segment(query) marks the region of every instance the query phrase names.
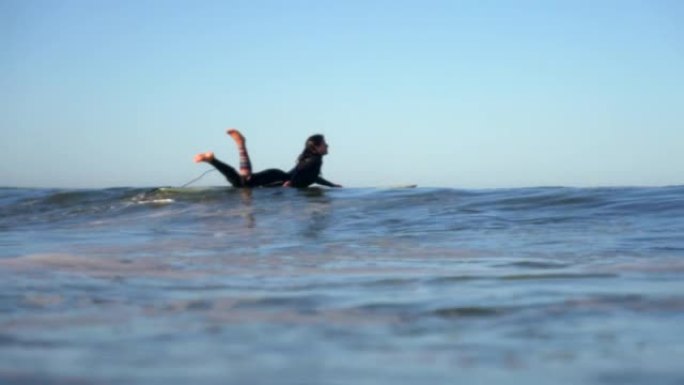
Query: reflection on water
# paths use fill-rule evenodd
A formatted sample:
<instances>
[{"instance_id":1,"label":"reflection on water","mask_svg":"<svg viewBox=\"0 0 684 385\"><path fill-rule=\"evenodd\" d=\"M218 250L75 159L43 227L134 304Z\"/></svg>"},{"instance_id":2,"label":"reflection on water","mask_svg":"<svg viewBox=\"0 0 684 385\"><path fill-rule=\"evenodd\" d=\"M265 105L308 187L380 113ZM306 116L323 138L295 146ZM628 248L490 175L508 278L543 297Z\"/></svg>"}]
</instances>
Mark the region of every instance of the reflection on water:
<instances>
[{"instance_id":1,"label":"reflection on water","mask_svg":"<svg viewBox=\"0 0 684 385\"><path fill-rule=\"evenodd\" d=\"M331 199L326 195L326 191L322 189L313 188L297 191L307 197L306 206L301 209L301 215L309 217L302 221L302 228L300 233L302 237L313 242L320 238L331 224L332 217L331 212L333 208L331 204Z\"/></svg>"},{"instance_id":2,"label":"reflection on water","mask_svg":"<svg viewBox=\"0 0 684 385\"><path fill-rule=\"evenodd\" d=\"M240 189L240 193L242 200L243 205L246 209L245 215L246 223L246 228L254 228L256 224L254 214L252 208L252 202L253 198L252 193L252 189Z\"/></svg>"}]
</instances>

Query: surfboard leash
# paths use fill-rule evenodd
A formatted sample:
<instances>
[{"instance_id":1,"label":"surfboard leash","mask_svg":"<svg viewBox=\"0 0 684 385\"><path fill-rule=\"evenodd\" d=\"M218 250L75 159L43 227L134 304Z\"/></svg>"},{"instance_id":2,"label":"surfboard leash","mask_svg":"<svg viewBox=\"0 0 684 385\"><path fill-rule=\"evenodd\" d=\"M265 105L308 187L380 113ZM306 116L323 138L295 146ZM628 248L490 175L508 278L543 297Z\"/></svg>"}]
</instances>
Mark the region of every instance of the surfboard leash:
<instances>
[{"instance_id":1,"label":"surfboard leash","mask_svg":"<svg viewBox=\"0 0 684 385\"><path fill-rule=\"evenodd\" d=\"M202 178L208 173L216 171L215 169L211 169L206 171L199 176L179 187L180 188L184 188L196 182Z\"/></svg>"}]
</instances>

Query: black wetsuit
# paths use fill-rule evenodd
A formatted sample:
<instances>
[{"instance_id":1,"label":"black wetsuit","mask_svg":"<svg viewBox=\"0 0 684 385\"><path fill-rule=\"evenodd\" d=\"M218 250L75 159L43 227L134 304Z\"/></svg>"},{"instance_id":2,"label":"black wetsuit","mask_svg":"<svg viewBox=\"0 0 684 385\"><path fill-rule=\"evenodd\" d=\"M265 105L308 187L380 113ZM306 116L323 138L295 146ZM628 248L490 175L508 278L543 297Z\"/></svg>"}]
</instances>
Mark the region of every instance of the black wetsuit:
<instances>
[{"instance_id":1,"label":"black wetsuit","mask_svg":"<svg viewBox=\"0 0 684 385\"><path fill-rule=\"evenodd\" d=\"M322 162L322 155L310 155L299 162L289 173L289 178L291 187L303 188L315 183L330 187L335 187L334 184L320 177Z\"/></svg>"},{"instance_id":2,"label":"black wetsuit","mask_svg":"<svg viewBox=\"0 0 684 385\"><path fill-rule=\"evenodd\" d=\"M320 177L322 162L322 155L311 155L298 162L298 163L289 173L279 169L268 169L257 173L253 173L249 179L244 178L232 167L222 162L215 159L209 162L213 166L223 174L233 187L273 187L282 186L286 181L290 181L290 187L302 188L307 187L312 184L316 183L330 187L334 187L334 184Z\"/></svg>"}]
</instances>

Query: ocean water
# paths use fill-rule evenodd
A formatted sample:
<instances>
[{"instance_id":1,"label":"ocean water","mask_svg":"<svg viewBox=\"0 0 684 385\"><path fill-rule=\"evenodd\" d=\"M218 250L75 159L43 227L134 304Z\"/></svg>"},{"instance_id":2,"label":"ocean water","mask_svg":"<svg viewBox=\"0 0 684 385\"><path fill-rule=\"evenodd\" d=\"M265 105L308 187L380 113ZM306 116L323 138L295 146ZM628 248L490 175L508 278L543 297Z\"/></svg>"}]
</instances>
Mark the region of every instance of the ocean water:
<instances>
[{"instance_id":1,"label":"ocean water","mask_svg":"<svg viewBox=\"0 0 684 385\"><path fill-rule=\"evenodd\" d=\"M0 188L0 384L260 384L684 384L684 186L656 188L547 188L472 190L427 188L401 189L272 189L238 190L228 188L63 190Z\"/></svg>"}]
</instances>

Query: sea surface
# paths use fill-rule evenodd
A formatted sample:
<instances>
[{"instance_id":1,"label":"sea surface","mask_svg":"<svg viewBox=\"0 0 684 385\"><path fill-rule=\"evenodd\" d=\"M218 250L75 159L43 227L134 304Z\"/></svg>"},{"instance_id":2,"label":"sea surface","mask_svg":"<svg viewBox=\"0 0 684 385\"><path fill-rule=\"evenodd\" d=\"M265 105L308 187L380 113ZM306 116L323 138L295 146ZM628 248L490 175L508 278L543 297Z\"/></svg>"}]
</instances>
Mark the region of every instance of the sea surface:
<instances>
[{"instance_id":1,"label":"sea surface","mask_svg":"<svg viewBox=\"0 0 684 385\"><path fill-rule=\"evenodd\" d=\"M351 384L358 385L399 384L684 384L684 186L652 188L540 188L469 190L433 188L331 189L129 188L88 190L0 188L0 384Z\"/></svg>"}]
</instances>

